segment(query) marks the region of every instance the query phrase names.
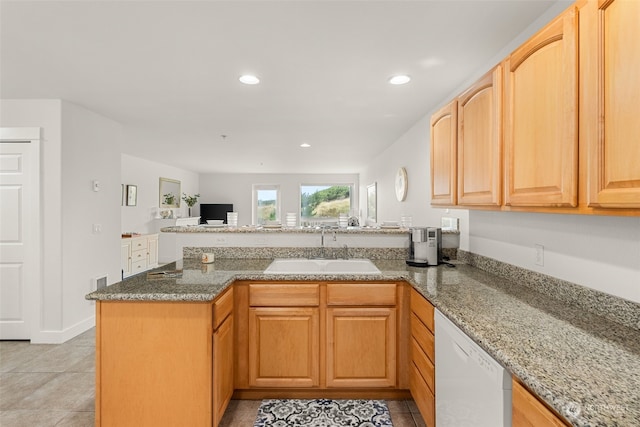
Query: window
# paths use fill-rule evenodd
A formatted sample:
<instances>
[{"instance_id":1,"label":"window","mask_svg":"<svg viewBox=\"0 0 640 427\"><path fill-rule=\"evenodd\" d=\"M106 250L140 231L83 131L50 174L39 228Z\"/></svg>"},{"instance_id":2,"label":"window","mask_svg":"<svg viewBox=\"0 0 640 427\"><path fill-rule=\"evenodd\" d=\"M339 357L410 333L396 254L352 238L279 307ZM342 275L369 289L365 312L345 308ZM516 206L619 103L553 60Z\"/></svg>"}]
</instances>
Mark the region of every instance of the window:
<instances>
[{"instance_id":1,"label":"window","mask_svg":"<svg viewBox=\"0 0 640 427\"><path fill-rule=\"evenodd\" d=\"M300 215L302 224L307 223L330 222L337 221L340 214L343 213L349 215L351 210L353 189L353 184L337 185L317 185L304 184L300 186L300 195L301 205Z\"/></svg>"},{"instance_id":2,"label":"window","mask_svg":"<svg viewBox=\"0 0 640 427\"><path fill-rule=\"evenodd\" d=\"M280 189L278 185L253 185L253 191L254 195L253 200L253 223L257 225L264 224L269 221L275 221L280 220Z\"/></svg>"}]
</instances>

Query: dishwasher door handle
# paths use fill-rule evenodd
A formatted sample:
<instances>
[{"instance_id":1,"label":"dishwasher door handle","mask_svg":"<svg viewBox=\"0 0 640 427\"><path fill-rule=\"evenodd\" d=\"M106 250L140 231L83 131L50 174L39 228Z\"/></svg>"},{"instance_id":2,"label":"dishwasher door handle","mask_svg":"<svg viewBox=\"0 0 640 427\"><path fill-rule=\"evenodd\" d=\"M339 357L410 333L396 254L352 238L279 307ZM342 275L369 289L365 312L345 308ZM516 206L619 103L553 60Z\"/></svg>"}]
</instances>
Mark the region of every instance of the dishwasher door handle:
<instances>
[{"instance_id":1,"label":"dishwasher door handle","mask_svg":"<svg viewBox=\"0 0 640 427\"><path fill-rule=\"evenodd\" d=\"M470 358L470 356L468 352L461 346L455 341L452 341L453 345L454 345L454 349L459 356L465 360Z\"/></svg>"}]
</instances>

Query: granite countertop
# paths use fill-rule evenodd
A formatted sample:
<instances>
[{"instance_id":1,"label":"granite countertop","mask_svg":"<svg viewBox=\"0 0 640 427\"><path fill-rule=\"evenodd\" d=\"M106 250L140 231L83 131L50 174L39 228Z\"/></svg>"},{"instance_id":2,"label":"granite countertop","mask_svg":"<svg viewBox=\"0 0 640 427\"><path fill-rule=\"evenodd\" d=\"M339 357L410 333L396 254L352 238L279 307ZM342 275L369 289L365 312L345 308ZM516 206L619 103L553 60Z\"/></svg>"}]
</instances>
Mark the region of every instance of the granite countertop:
<instances>
[{"instance_id":1,"label":"granite countertop","mask_svg":"<svg viewBox=\"0 0 640 427\"><path fill-rule=\"evenodd\" d=\"M170 226L161 228L160 232L179 233L320 233L322 229L315 227L287 227L283 226L279 227L247 226L234 227L220 226L210 226L205 224L196 226ZM406 234L410 232L410 229L399 227L357 227L337 228L326 228L324 232L331 232L351 234ZM459 231L449 230L442 230L442 234L459 234Z\"/></svg>"},{"instance_id":2,"label":"granite countertop","mask_svg":"<svg viewBox=\"0 0 640 427\"><path fill-rule=\"evenodd\" d=\"M218 259L212 264L201 264L199 260L186 259L175 264L169 264L153 271L183 269L182 277L147 280L147 274L143 273L87 295L87 299L140 301L163 300L203 302L211 301L235 280L403 280L409 283L514 375L575 426L640 426L640 331L559 301L520 284L456 261L455 268L441 266L424 269L405 266L404 260L373 260L381 271L381 275L266 275L262 273L272 259Z\"/></svg>"}]
</instances>

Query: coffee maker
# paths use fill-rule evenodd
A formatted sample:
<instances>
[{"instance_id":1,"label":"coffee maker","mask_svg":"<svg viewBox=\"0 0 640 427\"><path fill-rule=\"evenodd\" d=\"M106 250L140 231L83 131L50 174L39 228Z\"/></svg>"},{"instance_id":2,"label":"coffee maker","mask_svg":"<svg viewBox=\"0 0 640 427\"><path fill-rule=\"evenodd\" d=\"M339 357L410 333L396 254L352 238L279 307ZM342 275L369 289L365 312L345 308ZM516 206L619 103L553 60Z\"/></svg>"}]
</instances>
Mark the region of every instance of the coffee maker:
<instances>
[{"instance_id":1,"label":"coffee maker","mask_svg":"<svg viewBox=\"0 0 640 427\"><path fill-rule=\"evenodd\" d=\"M407 262L408 265L421 267L436 266L442 262L442 239L441 228L431 227L415 227L410 230L411 234L410 253Z\"/></svg>"}]
</instances>

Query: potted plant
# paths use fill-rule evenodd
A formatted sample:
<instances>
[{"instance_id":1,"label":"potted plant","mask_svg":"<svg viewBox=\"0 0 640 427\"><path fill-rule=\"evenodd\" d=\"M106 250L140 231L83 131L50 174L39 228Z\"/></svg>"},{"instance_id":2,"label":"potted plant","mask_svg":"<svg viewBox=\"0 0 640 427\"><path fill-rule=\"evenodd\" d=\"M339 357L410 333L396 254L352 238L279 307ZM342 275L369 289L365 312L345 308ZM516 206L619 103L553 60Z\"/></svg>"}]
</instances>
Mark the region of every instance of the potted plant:
<instances>
[{"instance_id":1,"label":"potted plant","mask_svg":"<svg viewBox=\"0 0 640 427\"><path fill-rule=\"evenodd\" d=\"M191 217L191 208L197 203L198 199L201 195L197 194L190 196L186 195L186 193L183 193L183 197L182 198L188 206L188 216Z\"/></svg>"},{"instance_id":2,"label":"potted plant","mask_svg":"<svg viewBox=\"0 0 640 427\"><path fill-rule=\"evenodd\" d=\"M171 193L168 193L163 195L164 199L164 204L169 206L173 206L175 203L175 195Z\"/></svg>"}]
</instances>

